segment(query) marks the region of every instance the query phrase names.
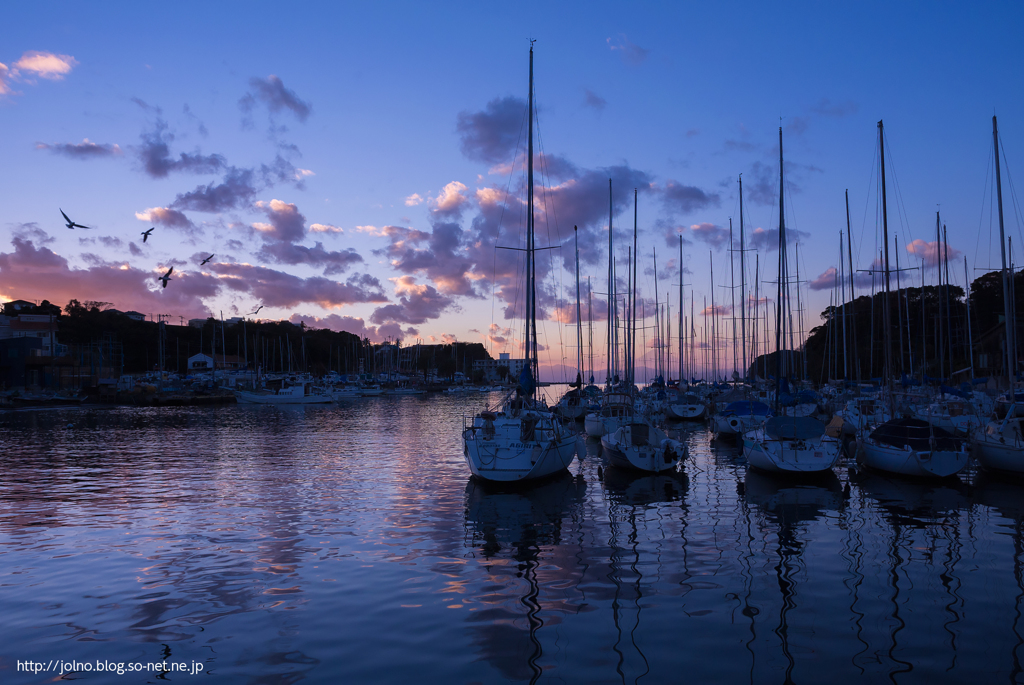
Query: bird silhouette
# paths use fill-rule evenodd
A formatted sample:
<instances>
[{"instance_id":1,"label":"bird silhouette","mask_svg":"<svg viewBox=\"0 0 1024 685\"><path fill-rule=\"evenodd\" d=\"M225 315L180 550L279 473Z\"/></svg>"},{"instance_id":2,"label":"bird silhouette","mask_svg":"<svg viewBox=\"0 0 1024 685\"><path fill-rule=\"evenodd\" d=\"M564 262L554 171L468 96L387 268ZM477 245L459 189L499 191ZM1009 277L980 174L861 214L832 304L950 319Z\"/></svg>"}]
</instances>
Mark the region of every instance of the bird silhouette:
<instances>
[{"instance_id":1,"label":"bird silhouette","mask_svg":"<svg viewBox=\"0 0 1024 685\"><path fill-rule=\"evenodd\" d=\"M162 281L162 287L165 288L167 287L167 283L171 278L171 274L174 268L173 265L167 272L166 274L161 277L158 277L157 280Z\"/></svg>"},{"instance_id":2,"label":"bird silhouette","mask_svg":"<svg viewBox=\"0 0 1024 685\"><path fill-rule=\"evenodd\" d=\"M213 259L214 255L215 254L212 254L206 258L201 262L201 266L206 264L211 260Z\"/></svg>"},{"instance_id":3,"label":"bird silhouette","mask_svg":"<svg viewBox=\"0 0 1024 685\"><path fill-rule=\"evenodd\" d=\"M148 238L152 233L154 229L155 231L155 227L151 227L151 228L141 233L143 237L143 242L146 243Z\"/></svg>"},{"instance_id":4,"label":"bird silhouette","mask_svg":"<svg viewBox=\"0 0 1024 685\"><path fill-rule=\"evenodd\" d=\"M261 305L250 315L255 316L263 307L263 305Z\"/></svg>"},{"instance_id":5,"label":"bird silhouette","mask_svg":"<svg viewBox=\"0 0 1024 685\"><path fill-rule=\"evenodd\" d=\"M92 227L85 226L74 222L64 213L62 209L60 211L62 215L66 222L66 227L69 229L79 228L86 229L91 229Z\"/></svg>"}]
</instances>

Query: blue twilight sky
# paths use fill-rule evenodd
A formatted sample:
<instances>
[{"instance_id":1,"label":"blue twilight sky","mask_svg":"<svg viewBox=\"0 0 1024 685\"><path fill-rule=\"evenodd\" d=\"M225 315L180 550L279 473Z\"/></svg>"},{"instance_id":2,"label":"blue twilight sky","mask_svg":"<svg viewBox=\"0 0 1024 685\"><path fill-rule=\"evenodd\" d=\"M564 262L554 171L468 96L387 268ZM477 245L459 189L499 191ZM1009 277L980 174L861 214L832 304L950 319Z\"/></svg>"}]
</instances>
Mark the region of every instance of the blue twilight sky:
<instances>
[{"instance_id":1,"label":"blue twilight sky","mask_svg":"<svg viewBox=\"0 0 1024 685\"><path fill-rule=\"evenodd\" d=\"M901 266L936 259L935 211L941 207L957 281L963 283L963 255L972 269L998 264L998 229L992 217L991 116L997 113L1011 177L1024 157L1022 3L645 3L516 3L507 7L481 3L205 3L141 4L19 3L8 6L0 30L0 189L0 298L109 301L117 308L188 317L252 312L360 333L370 339L487 341L492 352L515 351L521 325L506 315L522 303L520 254L493 248L521 240L528 48L533 37L538 107L538 244L567 246L540 257L543 364L574 366L573 322L572 226L579 225L583 277L592 276L596 317L604 318L607 266L608 177L613 178L618 270L622 276L633 211L632 188L638 188L642 295L653 308L652 249L658 248L659 296L678 312L678 235L684 238L687 314L692 290L699 328L714 255L716 285L729 285L728 225L739 231L737 176L743 173L750 289L757 253L763 281L777 278L778 126L785 128L787 227L797 231L808 330L829 303L849 188L855 268L867 269L879 247L876 122L886 121L890 234L899 236ZM1009 236L1024 241L1004 170L1004 206ZM95 230L67 230L58 209ZM166 290L155 279L173 265L175 271ZM716 304L728 307L728 289L715 287ZM140 232L157 226L145 244Z\"/></svg>"}]
</instances>

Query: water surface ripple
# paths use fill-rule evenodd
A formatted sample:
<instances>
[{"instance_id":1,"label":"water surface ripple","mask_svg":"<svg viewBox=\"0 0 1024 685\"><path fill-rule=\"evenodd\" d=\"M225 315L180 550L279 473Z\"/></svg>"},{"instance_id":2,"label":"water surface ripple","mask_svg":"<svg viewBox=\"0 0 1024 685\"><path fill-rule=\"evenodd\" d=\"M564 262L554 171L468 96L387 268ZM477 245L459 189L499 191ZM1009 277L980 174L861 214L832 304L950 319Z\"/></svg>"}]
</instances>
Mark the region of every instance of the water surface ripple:
<instances>
[{"instance_id":1,"label":"water surface ripple","mask_svg":"<svg viewBox=\"0 0 1024 685\"><path fill-rule=\"evenodd\" d=\"M204 674L239 683L333 682L790 683L894 682L903 683L1021 682L1024 653L1024 485L970 472L956 480L927 484L840 469L830 478L796 483L749 471L735 446L713 441L702 426L680 430L692 454L678 475L645 476L604 466L598 442L580 440L571 473L522 489L499 489L469 478L460 441L461 418L480 409L486 397L366 398L328 407L116 408L8 412L0 415L0 558L2 565L0 672L5 682L40 682L43 677L17 672L17 661L203 662ZM96 682L154 681L155 677L84 673L68 677Z\"/></svg>"}]
</instances>

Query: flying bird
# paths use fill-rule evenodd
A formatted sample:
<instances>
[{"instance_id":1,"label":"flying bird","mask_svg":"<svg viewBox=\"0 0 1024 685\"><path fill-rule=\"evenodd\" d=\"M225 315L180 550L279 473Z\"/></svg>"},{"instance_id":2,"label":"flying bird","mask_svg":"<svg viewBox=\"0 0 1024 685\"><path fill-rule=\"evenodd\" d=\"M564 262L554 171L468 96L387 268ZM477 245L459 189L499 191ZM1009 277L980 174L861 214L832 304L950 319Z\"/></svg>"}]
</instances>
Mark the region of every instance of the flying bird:
<instances>
[{"instance_id":1,"label":"flying bird","mask_svg":"<svg viewBox=\"0 0 1024 685\"><path fill-rule=\"evenodd\" d=\"M151 227L151 228L141 233L143 237L143 242L145 243L155 228L156 227Z\"/></svg>"},{"instance_id":2,"label":"flying bird","mask_svg":"<svg viewBox=\"0 0 1024 685\"><path fill-rule=\"evenodd\" d=\"M200 266L207 264L216 255L212 254L206 258L201 262Z\"/></svg>"},{"instance_id":3,"label":"flying bird","mask_svg":"<svg viewBox=\"0 0 1024 685\"><path fill-rule=\"evenodd\" d=\"M167 287L167 282L171 279L171 275L174 267L172 266L167 272L166 274L161 277L158 277L157 280L162 281L162 287L165 288Z\"/></svg>"},{"instance_id":4,"label":"flying bird","mask_svg":"<svg viewBox=\"0 0 1024 685\"><path fill-rule=\"evenodd\" d=\"M250 315L255 316L263 307L263 305L261 305Z\"/></svg>"},{"instance_id":5,"label":"flying bird","mask_svg":"<svg viewBox=\"0 0 1024 685\"><path fill-rule=\"evenodd\" d=\"M93 227L85 226L74 222L65 214L61 208L61 213L66 222L66 227L69 229L80 228L85 229L89 229Z\"/></svg>"}]
</instances>

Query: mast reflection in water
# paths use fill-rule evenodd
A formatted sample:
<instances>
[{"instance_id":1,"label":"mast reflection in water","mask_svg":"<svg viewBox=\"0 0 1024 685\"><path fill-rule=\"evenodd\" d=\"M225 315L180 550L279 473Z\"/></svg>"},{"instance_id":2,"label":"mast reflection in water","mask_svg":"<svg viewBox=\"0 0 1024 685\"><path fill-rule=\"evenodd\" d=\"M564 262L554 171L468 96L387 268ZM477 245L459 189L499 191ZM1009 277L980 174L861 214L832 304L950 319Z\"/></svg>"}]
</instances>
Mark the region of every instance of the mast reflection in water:
<instances>
[{"instance_id":1,"label":"mast reflection in water","mask_svg":"<svg viewBox=\"0 0 1024 685\"><path fill-rule=\"evenodd\" d=\"M749 470L733 446L711 442L703 428L675 434L691 451L681 473L650 475L617 470L604 463L599 444L581 439L569 473L521 489L494 489L468 478L459 441L460 418L483 408L480 397L421 397L356 399L338 406L62 410L0 413L0 547L5 573L0 632L8 659L0 660L3 682L36 682L16 669L17 660L203 662L206 673L237 682L752 682L1010 682L1024 678L1024 485L968 471L951 480L929 484L839 470L833 476L811 481L780 480ZM80 673L82 681L113 682L96 673Z\"/></svg>"}]
</instances>

